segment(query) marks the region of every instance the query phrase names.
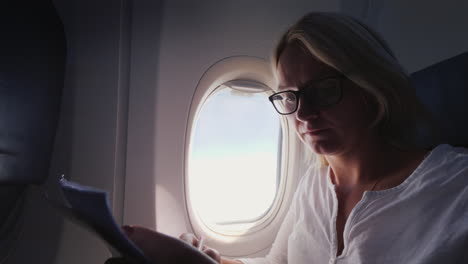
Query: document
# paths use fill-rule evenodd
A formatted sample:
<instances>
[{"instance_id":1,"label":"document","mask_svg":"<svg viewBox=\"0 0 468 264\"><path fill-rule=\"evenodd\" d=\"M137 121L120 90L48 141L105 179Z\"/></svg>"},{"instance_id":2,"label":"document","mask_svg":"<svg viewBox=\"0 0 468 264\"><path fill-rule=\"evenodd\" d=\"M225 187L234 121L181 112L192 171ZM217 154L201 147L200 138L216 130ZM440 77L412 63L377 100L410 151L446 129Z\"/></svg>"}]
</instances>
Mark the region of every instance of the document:
<instances>
[{"instance_id":1,"label":"document","mask_svg":"<svg viewBox=\"0 0 468 264\"><path fill-rule=\"evenodd\" d=\"M108 192L95 188L81 185L63 178L60 181L60 186L67 204L55 202L48 199L52 206L58 210L66 217L81 226L94 233L122 255L138 262L138 263L151 264L144 254L125 234L115 220L113 216L109 205Z\"/></svg>"}]
</instances>

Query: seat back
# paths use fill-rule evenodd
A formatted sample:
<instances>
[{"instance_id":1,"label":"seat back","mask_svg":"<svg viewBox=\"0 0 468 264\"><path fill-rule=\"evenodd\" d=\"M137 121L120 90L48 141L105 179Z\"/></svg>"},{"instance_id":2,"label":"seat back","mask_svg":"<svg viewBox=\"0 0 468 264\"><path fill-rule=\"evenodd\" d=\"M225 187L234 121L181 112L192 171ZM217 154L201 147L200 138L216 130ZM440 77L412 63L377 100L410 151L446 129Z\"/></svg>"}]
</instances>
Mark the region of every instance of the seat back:
<instances>
[{"instance_id":1,"label":"seat back","mask_svg":"<svg viewBox=\"0 0 468 264\"><path fill-rule=\"evenodd\" d=\"M466 52L428 67L412 74L411 76L415 85L417 94L432 114L437 126L438 137L435 143L447 143L452 145L468 147L468 52ZM434 146L429 140L426 134L423 145L428 146Z\"/></svg>"},{"instance_id":2,"label":"seat back","mask_svg":"<svg viewBox=\"0 0 468 264\"><path fill-rule=\"evenodd\" d=\"M65 57L65 37L62 24L50 0L19 1L13 0L2 0L0 4L0 32L1 36L0 47L0 260L2 264L9 255L21 228L21 214L23 209L24 191L29 184L42 184L49 174L52 152L59 114L60 102L64 79Z\"/></svg>"},{"instance_id":3,"label":"seat back","mask_svg":"<svg viewBox=\"0 0 468 264\"><path fill-rule=\"evenodd\" d=\"M18 185L31 184L39 184L45 181L48 174L54 139L58 121L61 92L63 87L65 62L65 38L62 24L53 6L52 1L46 0L27 1L3 0L0 6L0 33L2 37L0 44L0 184Z\"/></svg>"}]
</instances>

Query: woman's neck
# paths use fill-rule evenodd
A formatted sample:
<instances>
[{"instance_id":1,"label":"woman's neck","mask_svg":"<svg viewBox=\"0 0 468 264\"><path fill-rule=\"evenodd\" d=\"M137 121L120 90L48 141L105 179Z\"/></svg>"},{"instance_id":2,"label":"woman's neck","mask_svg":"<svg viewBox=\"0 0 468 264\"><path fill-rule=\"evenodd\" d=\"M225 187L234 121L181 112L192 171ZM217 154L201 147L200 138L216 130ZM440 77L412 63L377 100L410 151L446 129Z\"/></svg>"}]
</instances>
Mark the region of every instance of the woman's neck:
<instances>
[{"instance_id":1,"label":"woman's neck","mask_svg":"<svg viewBox=\"0 0 468 264\"><path fill-rule=\"evenodd\" d=\"M374 186L378 182L386 181L387 178L398 178L398 180L389 182L396 183L403 181L417 166L424 157L423 151L413 150L404 151L385 143L379 142L370 142L367 144L361 144L353 149L334 155L325 156L332 170L331 179L334 184L340 188L348 189L352 189L357 186Z\"/></svg>"}]
</instances>

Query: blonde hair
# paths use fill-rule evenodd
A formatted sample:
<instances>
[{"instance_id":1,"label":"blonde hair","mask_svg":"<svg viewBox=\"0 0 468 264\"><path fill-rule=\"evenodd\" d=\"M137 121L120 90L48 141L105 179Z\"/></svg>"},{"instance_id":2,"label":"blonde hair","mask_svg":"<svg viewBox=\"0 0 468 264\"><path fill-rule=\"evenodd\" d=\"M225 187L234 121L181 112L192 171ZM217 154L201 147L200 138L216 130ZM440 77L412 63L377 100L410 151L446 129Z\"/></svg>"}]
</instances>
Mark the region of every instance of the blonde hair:
<instances>
[{"instance_id":1,"label":"blonde hair","mask_svg":"<svg viewBox=\"0 0 468 264\"><path fill-rule=\"evenodd\" d=\"M372 96L377 103L377 116L370 126L377 128L381 136L389 143L403 149L414 147L416 136L421 123L430 119L428 112L417 97L409 76L400 64L386 42L373 30L358 20L344 14L312 12L304 16L281 37L272 57L272 66L276 69L280 56L286 47L293 41L299 41L316 58L344 74L348 79L355 83ZM322 163L326 160L322 157Z\"/></svg>"}]
</instances>

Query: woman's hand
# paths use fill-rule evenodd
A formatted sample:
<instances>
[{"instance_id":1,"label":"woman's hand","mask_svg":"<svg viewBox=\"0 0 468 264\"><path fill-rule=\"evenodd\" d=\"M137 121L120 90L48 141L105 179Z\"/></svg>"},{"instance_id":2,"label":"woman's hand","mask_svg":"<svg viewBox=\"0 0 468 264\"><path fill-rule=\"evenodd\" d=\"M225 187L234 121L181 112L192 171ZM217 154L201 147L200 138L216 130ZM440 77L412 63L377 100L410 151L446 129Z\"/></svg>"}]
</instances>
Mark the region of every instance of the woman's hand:
<instances>
[{"instance_id":1,"label":"woman's hand","mask_svg":"<svg viewBox=\"0 0 468 264\"><path fill-rule=\"evenodd\" d=\"M168 264L176 263L199 264L217 264L214 260L192 246L179 239L139 226L124 226L123 229L127 236L142 250L149 260L155 263ZM120 258L115 258L107 260L106 264L134 264L131 261Z\"/></svg>"},{"instance_id":2,"label":"woman's hand","mask_svg":"<svg viewBox=\"0 0 468 264\"><path fill-rule=\"evenodd\" d=\"M179 238L203 252L207 255L209 256L218 263L221 263L221 257L218 251L212 248L208 247L201 242L202 239L198 239L194 234L190 233L183 233ZM202 243L202 245L199 244Z\"/></svg>"}]
</instances>

